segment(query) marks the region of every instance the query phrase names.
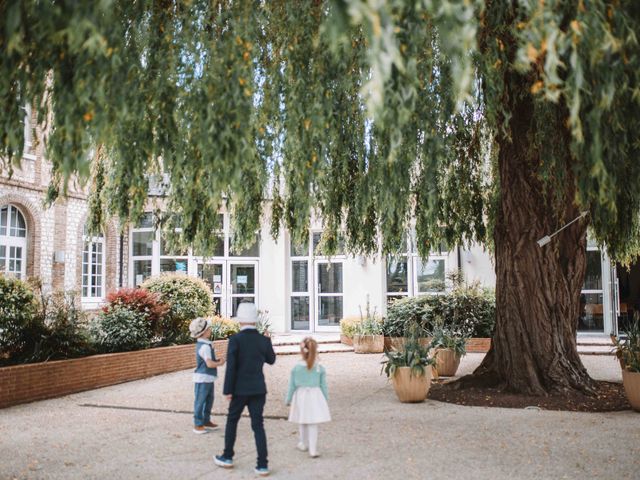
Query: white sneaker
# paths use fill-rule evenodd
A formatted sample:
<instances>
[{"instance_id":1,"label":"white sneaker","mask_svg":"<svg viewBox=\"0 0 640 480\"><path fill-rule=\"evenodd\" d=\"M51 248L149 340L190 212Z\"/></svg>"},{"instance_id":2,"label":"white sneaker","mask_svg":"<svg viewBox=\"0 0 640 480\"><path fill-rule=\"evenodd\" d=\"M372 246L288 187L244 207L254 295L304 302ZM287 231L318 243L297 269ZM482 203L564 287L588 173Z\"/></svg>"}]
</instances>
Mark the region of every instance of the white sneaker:
<instances>
[{"instance_id":1,"label":"white sneaker","mask_svg":"<svg viewBox=\"0 0 640 480\"><path fill-rule=\"evenodd\" d=\"M301 451L304 452L305 452L309 449L301 442L299 443L298 443L296 448Z\"/></svg>"},{"instance_id":2,"label":"white sneaker","mask_svg":"<svg viewBox=\"0 0 640 480\"><path fill-rule=\"evenodd\" d=\"M319 457L319 453L317 452L312 453L310 452L309 454L311 458L315 458Z\"/></svg>"}]
</instances>

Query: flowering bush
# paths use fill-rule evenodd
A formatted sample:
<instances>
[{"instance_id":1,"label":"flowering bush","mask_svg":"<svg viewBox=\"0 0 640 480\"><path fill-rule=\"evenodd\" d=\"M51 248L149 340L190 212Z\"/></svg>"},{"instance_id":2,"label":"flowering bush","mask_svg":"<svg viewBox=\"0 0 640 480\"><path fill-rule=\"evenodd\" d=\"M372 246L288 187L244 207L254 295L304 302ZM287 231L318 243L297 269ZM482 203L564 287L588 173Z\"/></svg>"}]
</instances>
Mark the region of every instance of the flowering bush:
<instances>
[{"instance_id":1,"label":"flowering bush","mask_svg":"<svg viewBox=\"0 0 640 480\"><path fill-rule=\"evenodd\" d=\"M233 320L216 315L211 318L211 332L212 330L211 339L214 340L222 340L227 338L239 332L240 331L240 327L239 323Z\"/></svg>"},{"instance_id":2,"label":"flowering bush","mask_svg":"<svg viewBox=\"0 0 640 480\"><path fill-rule=\"evenodd\" d=\"M96 345L101 351L110 352L128 351L148 348L151 344L153 334L148 321L145 317L139 313L122 306L116 306L106 311L102 311L99 315L94 318L90 325L90 331Z\"/></svg>"},{"instance_id":3,"label":"flowering bush","mask_svg":"<svg viewBox=\"0 0 640 480\"><path fill-rule=\"evenodd\" d=\"M151 292L143 288L121 288L119 290L109 293L107 297L108 305L102 308L105 313L115 308L125 308L144 316L149 323L151 331L157 335L162 336L162 320L169 310L169 305L161 302L159 294Z\"/></svg>"},{"instance_id":4,"label":"flowering bush","mask_svg":"<svg viewBox=\"0 0 640 480\"><path fill-rule=\"evenodd\" d=\"M158 295L160 301L170 307L167 313L163 318L161 328L164 337L162 343L187 343L191 341L188 330L189 322L197 317L206 317L212 312L212 293L208 285L200 279L180 274L162 274L145 281L141 287Z\"/></svg>"}]
</instances>

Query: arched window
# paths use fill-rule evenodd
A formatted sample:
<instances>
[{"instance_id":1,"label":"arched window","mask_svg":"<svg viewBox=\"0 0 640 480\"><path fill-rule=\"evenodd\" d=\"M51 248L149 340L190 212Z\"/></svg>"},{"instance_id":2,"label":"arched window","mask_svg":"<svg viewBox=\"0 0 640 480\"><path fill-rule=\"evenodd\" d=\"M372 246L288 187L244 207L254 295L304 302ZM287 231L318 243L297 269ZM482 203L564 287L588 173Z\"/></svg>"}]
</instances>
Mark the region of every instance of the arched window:
<instances>
[{"instance_id":1,"label":"arched window","mask_svg":"<svg viewBox=\"0 0 640 480\"><path fill-rule=\"evenodd\" d=\"M0 273L9 276L13 276L22 279L26 278L27 234L27 226L24 216L16 206L10 204L0 207Z\"/></svg>"},{"instance_id":2,"label":"arched window","mask_svg":"<svg viewBox=\"0 0 640 480\"><path fill-rule=\"evenodd\" d=\"M104 237L101 233L97 236L91 236L85 226L84 230L83 241L82 274L82 298L88 300L99 300L104 297L105 273L105 248Z\"/></svg>"}]
</instances>

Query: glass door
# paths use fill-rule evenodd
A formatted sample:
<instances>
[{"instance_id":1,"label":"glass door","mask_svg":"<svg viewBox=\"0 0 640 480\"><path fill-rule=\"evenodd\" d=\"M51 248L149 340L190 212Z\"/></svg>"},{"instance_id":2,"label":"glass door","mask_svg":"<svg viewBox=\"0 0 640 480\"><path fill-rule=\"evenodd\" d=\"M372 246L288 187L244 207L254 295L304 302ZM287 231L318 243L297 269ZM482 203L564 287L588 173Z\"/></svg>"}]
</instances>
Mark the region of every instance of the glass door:
<instances>
[{"instance_id":1,"label":"glass door","mask_svg":"<svg viewBox=\"0 0 640 480\"><path fill-rule=\"evenodd\" d=\"M232 317L236 315L238 304L245 302L249 302L257 304L257 288L256 284L257 278L257 261L229 261L227 264L228 275L227 286L227 315Z\"/></svg>"},{"instance_id":2,"label":"glass door","mask_svg":"<svg viewBox=\"0 0 640 480\"><path fill-rule=\"evenodd\" d=\"M340 321L343 317L343 263L340 261L317 261L315 266L316 292L316 296L315 307L316 311L315 320L315 331L329 331L334 332L339 330Z\"/></svg>"},{"instance_id":3,"label":"glass door","mask_svg":"<svg viewBox=\"0 0 640 480\"><path fill-rule=\"evenodd\" d=\"M197 270L198 277L204 280L210 287L213 293L212 299L214 306L214 311L216 315L227 316L225 301L224 300L226 296L226 285L224 272L225 268L224 262L213 262L209 263L198 263Z\"/></svg>"}]
</instances>

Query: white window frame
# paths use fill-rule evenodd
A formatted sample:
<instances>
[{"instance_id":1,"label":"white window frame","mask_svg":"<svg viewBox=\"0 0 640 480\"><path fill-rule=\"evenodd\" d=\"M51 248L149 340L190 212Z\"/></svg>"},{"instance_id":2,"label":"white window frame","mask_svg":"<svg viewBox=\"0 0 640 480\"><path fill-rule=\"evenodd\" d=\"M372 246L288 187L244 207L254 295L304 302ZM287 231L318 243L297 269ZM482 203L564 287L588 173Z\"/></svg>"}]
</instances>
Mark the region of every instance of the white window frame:
<instances>
[{"instance_id":1,"label":"white window frame","mask_svg":"<svg viewBox=\"0 0 640 480\"><path fill-rule=\"evenodd\" d=\"M441 291L434 291L420 292L418 285L418 275L419 265L423 260L414 248L412 239L409 237L406 242L406 250L393 256L388 256L385 260L384 276L385 288L385 305L387 305L390 298L404 297L405 298L428 295L440 295L445 294L448 288L446 280L446 273L449 267L448 262L449 253L441 250L433 251L424 261L434 260L435 261L444 261L445 283L445 288ZM406 258L407 262L407 277L408 291L404 292L392 292L388 290L388 266L389 258L397 259L402 258Z\"/></svg>"},{"instance_id":2,"label":"white window frame","mask_svg":"<svg viewBox=\"0 0 640 480\"><path fill-rule=\"evenodd\" d=\"M601 289L581 289L580 295L588 295L592 294L597 295L601 295L602 299L602 304L603 330L577 330L578 334L583 335L602 335L612 328L607 326L608 320L605 314L605 305L606 301L605 294L605 252L589 239L587 245L586 252L590 252L597 251L600 256L600 277Z\"/></svg>"},{"instance_id":3,"label":"white window frame","mask_svg":"<svg viewBox=\"0 0 640 480\"><path fill-rule=\"evenodd\" d=\"M96 236L87 235L85 230L83 237L83 241L81 279L82 304L93 303L102 303L106 295L106 242L103 234ZM99 276L100 280L100 287L96 286L98 276L93 273L93 270L96 265L94 261L94 254L93 249L94 245L100 245L100 272ZM96 288L100 288L99 295L93 295L92 292ZM85 274L90 283L85 284ZM87 254L88 262L85 262L85 253ZM85 287L87 290L88 295L85 295ZM87 269L85 273L85 266Z\"/></svg>"},{"instance_id":4,"label":"white window frame","mask_svg":"<svg viewBox=\"0 0 640 480\"><path fill-rule=\"evenodd\" d=\"M0 210L7 207L7 220L5 234L0 234L0 246L5 247L5 256L4 254L5 264L0 273L9 276L14 276L22 280L26 279L26 272L28 253L27 249L28 245L28 238L29 232L25 214L14 204L10 203L0 206ZM11 235L11 221L13 211L21 217L25 226L24 231L24 236L19 236ZM11 258L10 253L12 248L14 249L21 248L20 262L21 267L19 273L15 269L10 272L9 267ZM18 257L13 257L15 261Z\"/></svg>"},{"instance_id":5,"label":"white window frame","mask_svg":"<svg viewBox=\"0 0 640 480\"><path fill-rule=\"evenodd\" d=\"M290 235L288 235L287 251L289 279L287 289L289 301L286 310L288 312L287 329L293 332L305 333L303 332L325 331L332 332L337 330L337 327L322 327L318 325L319 305L318 298L320 294L317 291L318 286L317 277L318 270L317 265L320 263L344 263L347 255L343 252L330 257L325 255L316 255L314 249L314 236L318 234L322 234L323 229L310 229L307 241L307 250L305 255L293 255L292 248L292 240ZM293 329L293 320L292 299L296 297L308 298L308 306L309 328L305 330L301 329ZM293 264L297 261L307 261L307 292L293 292ZM344 265L343 268L343 292L342 294L344 310Z\"/></svg>"}]
</instances>

